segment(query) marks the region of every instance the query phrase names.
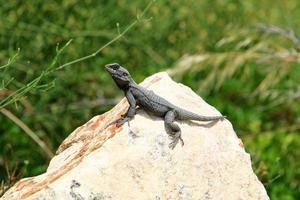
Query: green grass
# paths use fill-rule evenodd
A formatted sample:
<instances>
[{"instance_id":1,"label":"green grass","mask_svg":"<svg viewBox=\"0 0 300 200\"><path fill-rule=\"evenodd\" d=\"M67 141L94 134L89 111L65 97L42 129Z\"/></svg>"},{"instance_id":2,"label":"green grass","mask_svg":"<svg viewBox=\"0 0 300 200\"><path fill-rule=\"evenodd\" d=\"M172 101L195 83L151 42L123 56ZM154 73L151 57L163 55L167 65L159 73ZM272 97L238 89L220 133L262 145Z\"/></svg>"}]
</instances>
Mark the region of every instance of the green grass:
<instances>
[{"instance_id":1,"label":"green grass","mask_svg":"<svg viewBox=\"0 0 300 200\"><path fill-rule=\"evenodd\" d=\"M13 93L24 87L28 89L5 107L35 132L54 152L63 139L73 130L95 115L109 110L123 94L117 90L110 90L115 85L102 67L107 63L118 62L127 67L138 83L157 71L168 70L173 73L173 78L189 86L230 119L238 135L243 139L246 149L252 156L254 170L265 185L269 194L272 199L300 199L300 164L299 159L300 137L300 123L299 82L300 78L299 61L300 56L296 44L280 34L266 32L255 27L259 23L292 29L299 36L300 24L300 2L295 0L287 1L238 1L234 0L212 1L156 1L151 7L144 18L121 38L101 50L97 55L47 74L33 87L27 85L45 72L54 61L56 67L91 54L115 38L139 17L149 2L137 1L53 1L29 0L23 3L16 1L0 1L0 102ZM21 177L32 176L44 172L49 160L40 147L13 122L0 113L0 170L1 184L9 185ZM57 47L61 48L71 39L73 40L58 56ZM188 60L200 57L205 59L191 62Z\"/></svg>"}]
</instances>

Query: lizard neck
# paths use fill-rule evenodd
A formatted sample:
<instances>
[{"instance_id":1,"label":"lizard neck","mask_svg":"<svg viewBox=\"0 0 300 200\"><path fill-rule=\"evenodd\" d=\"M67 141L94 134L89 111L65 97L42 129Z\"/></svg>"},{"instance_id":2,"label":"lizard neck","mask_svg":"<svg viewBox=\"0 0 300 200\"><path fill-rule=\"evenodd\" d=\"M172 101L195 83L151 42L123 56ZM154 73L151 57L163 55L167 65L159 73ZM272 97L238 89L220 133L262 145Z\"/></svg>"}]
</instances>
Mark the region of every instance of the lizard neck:
<instances>
[{"instance_id":1,"label":"lizard neck","mask_svg":"<svg viewBox=\"0 0 300 200\"><path fill-rule=\"evenodd\" d=\"M137 85L135 81L132 79L127 83L120 83L116 81L116 83L119 89L123 90L124 92L128 91L130 87Z\"/></svg>"},{"instance_id":2,"label":"lizard neck","mask_svg":"<svg viewBox=\"0 0 300 200\"><path fill-rule=\"evenodd\" d=\"M137 85L137 83L132 79L130 83L128 84L128 88L132 87Z\"/></svg>"}]
</instances>

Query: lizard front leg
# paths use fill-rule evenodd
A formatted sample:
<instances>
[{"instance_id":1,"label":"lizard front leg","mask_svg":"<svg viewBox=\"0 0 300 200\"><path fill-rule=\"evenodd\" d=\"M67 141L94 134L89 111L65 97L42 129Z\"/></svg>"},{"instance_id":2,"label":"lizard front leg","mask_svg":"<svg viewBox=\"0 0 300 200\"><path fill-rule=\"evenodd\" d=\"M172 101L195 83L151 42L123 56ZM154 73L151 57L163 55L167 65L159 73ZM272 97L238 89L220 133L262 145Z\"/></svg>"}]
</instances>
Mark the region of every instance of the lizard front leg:
<instances>
[{"instance_id":1,"label":"lizard front leg","mask_svg":"<svg viewBox=\"0 0 300 200\"><path fill-rule=\"evenodd\" d=\"M124 115L119 119L115 121L115 122L118 127L122 125L126 122L132 119L134 116L136 112L136 101L130 90L126 91L125 95L129 103L129 107L125 115Z\"/></svg>"},{"instance_id":2,"label":"lizard front leg","mask_svg":"<svg viewBox=\"0 0 300 200\"><path fill-rule=\"evenodd\" d=\"M171 137L173 141L169 144L169 148L174 149L180 139L180 141L182 146L184 145L183 139L181 137L181 130L179 126L175 123L174 122L176 116L175 116L176 114L174 110L172 110L167 112L164 118L165 127L168 135Z\"/></svg>"}]
</instances>

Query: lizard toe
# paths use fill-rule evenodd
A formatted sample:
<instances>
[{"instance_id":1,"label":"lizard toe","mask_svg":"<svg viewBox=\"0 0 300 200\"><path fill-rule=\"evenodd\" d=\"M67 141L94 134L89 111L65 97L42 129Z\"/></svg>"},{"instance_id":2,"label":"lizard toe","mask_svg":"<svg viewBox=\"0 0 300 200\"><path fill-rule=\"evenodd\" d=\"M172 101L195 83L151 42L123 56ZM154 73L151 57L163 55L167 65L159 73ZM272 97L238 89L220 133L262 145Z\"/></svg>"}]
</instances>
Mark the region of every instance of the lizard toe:
<instances>
[{"instance_id":1,"label":"lizard toe","mask_svg":"<svg viewBox=\"0 0 300 200\"><path fill-rule=\"evenodd\" d=\"M179 138L173 138L173 140L170 144L169 142L169 148L173 150L176 146L178 144Z\"/></svg>"}]
</instances>

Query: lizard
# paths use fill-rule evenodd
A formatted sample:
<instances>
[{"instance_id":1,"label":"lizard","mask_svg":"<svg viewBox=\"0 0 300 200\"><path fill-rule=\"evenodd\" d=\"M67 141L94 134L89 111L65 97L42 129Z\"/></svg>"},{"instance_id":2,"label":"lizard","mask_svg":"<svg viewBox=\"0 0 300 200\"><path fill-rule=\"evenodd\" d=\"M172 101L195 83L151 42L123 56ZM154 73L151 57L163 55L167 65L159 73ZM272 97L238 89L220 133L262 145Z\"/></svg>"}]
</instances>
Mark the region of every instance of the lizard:
<instances>
[{"instance_id":1,"label":"lizard","mask_svg":"<svg viewBox=\"0 0 300 200\"><path fill-rule=\"evenodd\" d=\"M126 69L117 63L114 63L105 65L106 69L109 73L119 89L123 91L129 103L129 107L126 113L119 119L113 122L115 125L120 126L134 118L136 111L137 107L138 107L151 114L155 116L163 118L166 131L172 140L169 144L169 149L174 149L178 142L180 141L182 146L184 145L184 141L181 137L181 130L179 126L173 121L178 120L185 120L208 121L213 121L222 120L226 118L225 116L202 116L179 107L173 104L162 97L157 95L152 91L145 88L137 84Z\"/></svg>"}]
</instances>

